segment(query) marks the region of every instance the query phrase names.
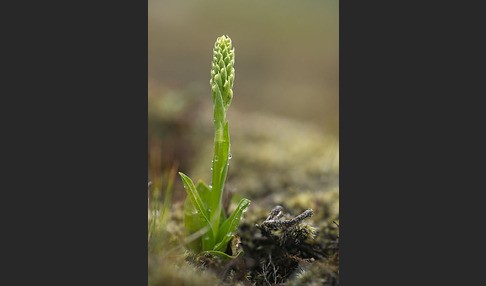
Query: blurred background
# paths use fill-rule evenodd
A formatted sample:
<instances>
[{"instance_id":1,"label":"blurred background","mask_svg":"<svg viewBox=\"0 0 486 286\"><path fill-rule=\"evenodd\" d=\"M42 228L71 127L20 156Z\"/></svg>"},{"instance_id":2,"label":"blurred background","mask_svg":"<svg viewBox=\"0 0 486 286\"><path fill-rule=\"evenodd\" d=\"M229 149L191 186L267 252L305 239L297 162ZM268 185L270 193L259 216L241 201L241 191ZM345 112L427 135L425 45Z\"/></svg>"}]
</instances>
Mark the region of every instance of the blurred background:
<instances>
[{"instance_id":1,"label":"blurred background","mask_svg":"<svg viewBox=\"0 0 486 286\"><path fill-rule=\"evenodd\" d=\"M199 114L203 114L201 119L212 123L210 88L209 84L213 45L218 36L227 35L231 37L235 50L235 61L236 77L234 87L234 97L228 116L237 111L247 114L260 113L296 120L305 124L314 124L318 132L338 136L339 51L338 40L338 0L307 0L303 1L287 0L206 1L148 0L148 22L149 150L166 154L152 164L168 168L175 161L179 161L181 169L187 169L196 152L194 142L188 142L192 124Z\"/></svg>"}]
</instances>

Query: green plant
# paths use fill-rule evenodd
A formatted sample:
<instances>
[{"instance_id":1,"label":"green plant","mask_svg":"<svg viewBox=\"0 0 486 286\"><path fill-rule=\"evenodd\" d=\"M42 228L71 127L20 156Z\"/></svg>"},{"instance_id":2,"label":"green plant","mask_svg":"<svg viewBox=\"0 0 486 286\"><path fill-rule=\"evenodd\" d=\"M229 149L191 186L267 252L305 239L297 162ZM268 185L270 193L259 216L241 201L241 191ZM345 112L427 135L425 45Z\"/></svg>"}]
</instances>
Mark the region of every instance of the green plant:
<instances>
[{"instance_id":1,"label":"green plant","mask_svg":"<svg viewBox=\"0 0 486 286\"><path fill-rule=\"evenodd\" d=\"M197 253L203 251L222 256L228 256L224 253L229 242L234 236L241 218L251 202L247 199L242 199L231 216L227 219L222 204L222 196L230 159L230 143L228 127L228 121L226 121L226 114L233 97L232 89L235 77L234 60L234 51L230 37L222 36L217 39L214 46L210 85L211 85L214 115L214 154L212 162L212 183L208 186L200 180L196 187L190 178L183 173L179 172L188 195L185 203L184 220L186 235L191 235L192 241L188 241L189 248ZM198 234L194 239L194 234Z\"/></svg>"}]
</instances>

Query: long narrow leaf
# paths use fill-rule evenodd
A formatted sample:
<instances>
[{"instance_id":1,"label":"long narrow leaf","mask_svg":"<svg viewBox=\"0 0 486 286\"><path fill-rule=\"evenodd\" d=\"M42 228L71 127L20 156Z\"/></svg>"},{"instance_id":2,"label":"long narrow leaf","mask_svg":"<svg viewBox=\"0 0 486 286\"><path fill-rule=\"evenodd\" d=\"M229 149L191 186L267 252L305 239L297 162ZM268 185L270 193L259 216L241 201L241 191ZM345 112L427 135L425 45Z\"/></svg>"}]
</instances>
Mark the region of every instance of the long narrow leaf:
<instances>
[{"instance_id":1,"label":"long narrow leaf","mask_svg":"<svg viewBox=\"0 0 486 286\"><path fill-rule=\"evenodd\" d=\"M202 201L204 207L208 212L208 219L211 215L211 211L209 207L209 203L211 194L211 190L210 189L203 181L199 180L196 186L196 189Z\"/></svg>"},{"instance_id":2,"label":"long narrow leaf","mask_svg":"<svg viewBox=\"0 0 486 286\"><path fill-rule=\"evenodd\" d=\"M201 199L193 184L192 180L183 173L179 172L191 202L195 208L196 212L199 216L201 220L201 225L204 227L208 225L210 229L207 235L204 235L202 240L203 248L206 249L211 249L214 244L214 237L215 235L213 231L212 226L208 217L208 213L204 206L204 204Z\"/></svg>"},{"instance_id":3,"label":"long narrow leaf","mask_svg":"<svg viewBox=\"0 0 486 286\"><path fill-rule=\"evenodd\" d=\"M185 236L186 238L190 236L198 231L203 227L199 215L195 214L196 210L192 203L190 199L186 199L184 205L184 220ZM190 249L196 253L200 253L202 246L202 241L200 236L192 241L186 241Z\"/></svg>"},{"instance_id":4,"label":"long narrow leaf","mask_svg":"<svg viewBox=\"0 0 486 286\"><path fill-rule=\"evenodd\" d=\"M205 210L203 202L201 199L191 179L187 176L181 172L179 172L180 175L189 197L191 201L196 209L203 217L206 221L210 221L207 218L208 214L206 208Z\"/></svg>"},{"instance_id":5,"label":"long narrow leaf","mask_svg":"<svg viewBox=\"0 0 486 286\"><path fill-rule=\"evenodd\" d=\"M196 209L192 203L190 199L186 199L184 206L184 225L186 238L194 234L203 229L199 215ZM196 184L196 189L202 201L204 208L208 210L207 203L209 199L210 191L209 187L203 182L201 180ZM204 236L209 231L209 227L206 232L202 235L192 240L187 242L190 249L196 253L198 253L201 251L202 243Z\"/></svg>"},{"instance_id":6,"label":"long narrow leaf","mask_svg":"<svg viewBox=\"0 0 486 286\"><path fill-rule=\"evenodd\" d=\"M236 209L230 217L224 222L219 231L216 241L217 244L213 250L218 251L223 251L227 248L227 244L234 234L237 228L241 218L243 214L246 210L250 204L250 200L246 199L242 199Z\"/></svg>"},{"instance_id":7,"label":"long narrow leaf","mask_svg":"<svg viewBox=\"0 0 486 286\"><path fill-rule=\"evenodd\" d=\"M212 186L209 206L213 211L210 217L210 220L215 233L217 233L220 225L221 202L223 191L224 181L222 185L221 178L227 167L227 156L229 145L229 140L224 140L229 136L225 136L225 126L228 124L225 124L226 111L223 104L223 99L221 91L217 85L213 86L214 100L213 104L214 110L214 122L215 132L213 165L212 178Z\"/></svg>"},{"instance_id":8,"label":"long narrow leaf","mask_svg":"<svg viewBox=\"0 0 486 286\"><path fill-rule=\"evenodd\" d=\"M226 220L226 216L225 212L223 208L221 208L220 222L224 222Z\"/></svg>"},{"instance_id":9,"label":"long narrow leaf","mask_svg":"<svg viewBox=\"0 0 486 286\"><path fill-rule=\"evenodd\" d=\"M227 174L229 161L228 156L229 158L230 143L228 125L228 120L225 124L223 134L223 141L221 153L222 164L221 169L222 167L220 178L220 187L223 191ZM222 195L220 199L221 201L222 197Z\"/></svg>"}]
</instances>

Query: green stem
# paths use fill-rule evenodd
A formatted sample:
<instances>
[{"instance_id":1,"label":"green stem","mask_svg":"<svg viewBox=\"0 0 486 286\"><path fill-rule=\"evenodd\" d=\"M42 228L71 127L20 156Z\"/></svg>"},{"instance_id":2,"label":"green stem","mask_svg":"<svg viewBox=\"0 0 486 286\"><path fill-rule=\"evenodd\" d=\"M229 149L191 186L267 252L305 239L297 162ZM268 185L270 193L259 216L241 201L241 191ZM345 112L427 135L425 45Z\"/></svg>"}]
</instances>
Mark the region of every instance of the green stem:
<instances>
[{"instance_id":1,"label":"green stem","mask_svg":"<svg viewBox=\"0 0 486 286\"><path fill-rule=\"evenodd\" d=\"M225 180L228 168L229 139L228 128L227 123L223 125L225 118L225 114L223 114L221 121L215 121L215 130L214 149L212 179L211 192L214 192L213 200L211 207L211 222L216 234L219 227L222 209L222 199Z\"/></svg>"}]
</instances>

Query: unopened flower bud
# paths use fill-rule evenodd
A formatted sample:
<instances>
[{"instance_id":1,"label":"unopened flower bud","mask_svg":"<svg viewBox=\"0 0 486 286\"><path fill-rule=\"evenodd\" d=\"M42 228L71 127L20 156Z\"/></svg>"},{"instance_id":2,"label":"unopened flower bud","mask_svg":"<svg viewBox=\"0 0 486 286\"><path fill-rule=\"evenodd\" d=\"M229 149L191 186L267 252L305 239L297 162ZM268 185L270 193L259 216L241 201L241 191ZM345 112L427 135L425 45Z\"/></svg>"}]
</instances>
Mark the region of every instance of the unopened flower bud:
<instances>
[{"instance_id":1,"label":"unopened flower bud","mask_svg":"<svg viewBox=\"0 0 486 286\"><path fill-rule=\"evenodd\" d=\"M223 104L226 110L231 102L233 95L232 89L235 77L234 60L234 48L232 48L232 42L230 38L226 36L222 36L217 39L214 46L213 54L213 58L210 83L212 87L213 103L215 99L214 97L217 93L215 89L218 89L222 96Z\"/></svg>"}]
</instances>

